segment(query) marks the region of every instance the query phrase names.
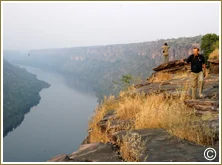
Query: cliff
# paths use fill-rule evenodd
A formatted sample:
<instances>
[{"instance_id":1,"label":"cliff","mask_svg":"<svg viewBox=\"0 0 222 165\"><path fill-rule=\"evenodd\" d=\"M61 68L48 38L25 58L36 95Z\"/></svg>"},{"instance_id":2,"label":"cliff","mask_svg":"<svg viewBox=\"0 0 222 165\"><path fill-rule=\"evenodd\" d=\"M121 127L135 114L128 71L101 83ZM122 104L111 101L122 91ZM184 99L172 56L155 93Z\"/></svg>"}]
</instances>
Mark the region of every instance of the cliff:
<instances>
[{"instance_id":1,"label":"cliff","mask_svg":"<svg viewBox=\"0 0 222 165\"><path fill-rule=\"evenodd\" d=\"M98 106L93 117L89 122L89 126L88 135L83 142L78 150L68 155L64 154L56 156L47 161L52 162L114 162L129 161L152 162L209 162L204 157L204 152L206 148L211 147L217 151L217 155L213 161L219 161L219 74L209 71L207 77L203 78L205 83L203 92L206 96L202 99L191 100L190 95L189 86L190 82L189 77L190 69L189 65L186 65L178 60L174 60L154 68L154 73L145 81L132 87L127 91L121 92L117 98L113 96L105 97L103 102Z\"/></svg>"},{"instance_id":2,"label":"cliff","mask_svg":"<svg viewBox=\"0 0 222 165\"><path fill-rule=\"evenodd\" d=\"M93 86L99 100L102 100L104 95L117 95L121 89L121 87L116 89L115 85L111 82L120 80L122 75L129 74L139 79L144 79L152 73L152 68L159 65L163 62L162 51L161 47L166 41L171 48L169 51L170 60L185 58L192 52L192 47L200 45L202 35L201 36L186 37L167 39L163 39L155 41L136 43L109 45L64 48L58 49L53 49L31 50L27 53L4 51L4 57L15 63L19 63L19 64L37 67L52 71L56 71L69 76L66 77L77 77L80 79L85 81Z\"/></svg>"},{"instance_id":3,"label":"cliff","mask_svg":"<svg viewBox=\"0 0 222 165\"><path fill-rule=\"evenodd\" d=\"M8 61L4 60L3 63L3 110L3 137L4 137L11 131L19 126L22 122L26 113L28 113L32 107L38 104L41 98L39 94L39 93L43 88L47 88L51 85L47 83L36 78L36 75L29 73L27 70L11 64Z\"/></svg>"}]
</instances>

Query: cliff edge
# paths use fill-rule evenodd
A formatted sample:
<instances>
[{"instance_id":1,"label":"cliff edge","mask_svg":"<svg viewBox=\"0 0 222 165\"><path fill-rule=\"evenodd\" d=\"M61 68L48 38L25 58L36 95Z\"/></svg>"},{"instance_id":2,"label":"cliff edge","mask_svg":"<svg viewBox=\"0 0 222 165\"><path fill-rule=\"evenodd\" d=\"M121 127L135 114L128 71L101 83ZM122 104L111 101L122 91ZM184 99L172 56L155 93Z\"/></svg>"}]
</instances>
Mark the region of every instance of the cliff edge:
<instances>
[{"instance_id":1,"label":"cliff edge","mask_svg":"<svg viewBox=\"0 0 222 165\"><path fill-rule=\"evenodd\" d=\"M116 162L129 161L152 162L209 162L204 156L205 149L211 147L215 149L217 153L212 161L219 162L219 77L218 73L219 63L214 62L206 77L204 79L204 87L203 92L205 97L201 99L192 100L190 96L189 86L190 82L189 78L190 66L177 60L162 64L154 69L154 73L145 81L132 87L129 91L121 92L118 98L111 96L102 102L95 111L95 114L89 122L89 126L88 135L83 142L78 150L68 155L64 154L56 156L47 161L52 162Z\"/></svg>"}]
</instances>

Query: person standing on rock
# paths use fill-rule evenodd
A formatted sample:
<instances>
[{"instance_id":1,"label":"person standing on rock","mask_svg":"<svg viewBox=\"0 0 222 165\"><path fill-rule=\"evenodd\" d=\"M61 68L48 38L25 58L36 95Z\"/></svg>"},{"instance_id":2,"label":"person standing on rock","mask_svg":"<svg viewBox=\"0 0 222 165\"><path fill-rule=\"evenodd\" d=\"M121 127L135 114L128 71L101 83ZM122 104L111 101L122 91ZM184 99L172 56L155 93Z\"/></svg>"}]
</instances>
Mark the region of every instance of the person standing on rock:
<instances>
[{"instance_id":1,"label":"person standing on rock","mask_svg":"<svg viewBox=\"0 0 222 165\"><path fill-rule=\"evenodd\" d=\"M164 63L170 62L169 61L169 55L168 51L170 47L171 46L166 45L168 44L166 42L163 47L162 45L164 59Z\"/></svg>"},{"instance_id":2,"label":"person standing on rock","mask_svg":"<svg viewBox=\"0 0 222 165\"><path fill-rule=\"evenodd\" d=\"M206 75L206 68L205 59L203 55L199 54L199 48L195 48L197 47L193 48L193 54L189 56L186 60L185 62L183 58L181 61L187 63L191 63L191 72L190 76L191 80L192 94L192 99L196 99L196 94L198 83L198 79L199 81L199 97L202 98L204 97L202 93L204 82L204 78Z\"/></svg>"}]
</instances>

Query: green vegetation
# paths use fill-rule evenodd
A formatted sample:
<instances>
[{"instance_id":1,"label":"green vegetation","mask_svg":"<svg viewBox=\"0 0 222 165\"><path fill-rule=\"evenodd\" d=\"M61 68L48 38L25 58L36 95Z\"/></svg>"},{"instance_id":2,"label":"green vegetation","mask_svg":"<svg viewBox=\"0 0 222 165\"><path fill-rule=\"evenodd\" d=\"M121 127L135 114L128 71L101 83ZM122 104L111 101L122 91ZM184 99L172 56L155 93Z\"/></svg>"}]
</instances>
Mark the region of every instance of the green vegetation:
<instances>
[{"instance_id":1,"label":"green vegetation","mask_svg":"<svg viewBox=\"0 0 222 165\"><path fill-rule=\"evenodd\" d=\"M126 75L122 75L121 79L117 81L113 81L114 87L113 91L114 90L117 94L117 92L119 93L121 91L126 91L130 90L133 86L133 84L137 84L142 82L141 78L139 77L134 77L130 74L124 74Z\"/></svg>"},{"instance_id":2,"label":"green vegetation","mask_svg":"<svg viewBox=\"0 0 222 165\"><path fill-rule=\"evenodd\" d=\"M205 59L208 60L208 58L211 52L212 53L215 49L219 49L219 36L215 34L208 34L204 35L201 39L201 48L204 52Z\"/></svg>"},{"instance_id":3,"label":"green vegetation","mask_svg":"<svg viewBox=\"0 0 222 165\"><path fill-rule=\"evenodd\" d=\"M16 66L14 66L8 62L4 60L3 65L3 136L6 136L8 132L12 131L15 128L19 125L20 125L24 118L24 115L30 111L30 108L38 104L40 99L39 93L42 88L50 87L48 86L50 85L45 82L38 80L35 75L28 72L24 69L22 69Z\"/></svg>"}]
</instances>

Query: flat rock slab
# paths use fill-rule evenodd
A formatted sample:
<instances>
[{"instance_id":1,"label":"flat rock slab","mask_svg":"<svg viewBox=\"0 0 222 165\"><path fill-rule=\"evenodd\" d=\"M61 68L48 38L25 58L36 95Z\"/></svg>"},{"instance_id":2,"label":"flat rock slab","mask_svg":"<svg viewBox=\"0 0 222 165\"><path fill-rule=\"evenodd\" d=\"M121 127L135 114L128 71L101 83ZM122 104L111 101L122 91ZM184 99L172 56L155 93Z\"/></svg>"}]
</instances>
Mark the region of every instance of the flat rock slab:
<instances>
[{"instance_id":1,"label":"flat rock slab","mask_svg":"<svg viewBox=\"0 0 222 165\"><path fill-rule=\"evenodd\" d=\"M140 129L138 130L132 130L130 133L134 135L137 134L142 137L142 141L146 141L145 149L143 153L141 154L140 161L144 162L210 162L204 158L204 152L207 147L197 145L191 142L185 140L181 140L174 136L169 134L168 132L163 129ZM128 131L120 131L120 132L113 134L113 139L117 139L117 137L121 139ZM218 147L220 147L218 145L213 147L217 152L219 156ZM219 160L218 155L214 161L218 162Z\"/></svg>"},{"instance_id":2,"label":"flat rock slab","mask_svg":"<svg viewBox=\"0 0 222 165\"><path fill-rule=\"evenodd\" d=\"M47 161L50 162L122 162L117 153L113 150L113 146L111 144L95 143L91 143L89 144L85 144L80 146L79 150L69 155L62 154L54 157Z\"/></svg>"},{"instance_id":3,"label":"flat rock slab","mask_svg":"<svg viewBox=\"0 0 222 165\"><path fill-rule=\"evenodd\" d=\"M173 61L169 61L168 63L164 63L153 69L154 71L158 71L165 70L170 68L174 68L180 66L188 65L189 64L184 64L186 63L179 61L181 60L175 60Z\"/></svg>"},{"instance_id":4,"label":"flat rock slab","mask_svg":"<svg viewBox=\"0 0 222 165\"><path fill-rule=\"evenodd\" d=\"M190 86L190 80L188 75L187 77L175 79L168 80L160 82L147 83L137 84L134 93L139 93L143 92L148 95L154 93L158 94L159 93L166 92L173 95L174 96L175 94L175 98L180 96L180 91L181 91L185 90L187 95L189 91L191 94ZM204 86L203 93L205 96L204 100L205 99L214 99L218 100L219 98L219 79L218 75L214 74L209 74L208 77L204 78ZM196 108L210 110L216 110L213 108L204 106L206 107L198 107ZM189 94L190 97L192 95L190 94Z\"/></svg>"},{"instance_id":5,"label":"flat rock slab","mask_svg":"<svg viewBox=\"0 0 222 165\"><path fill-rule=\"evenodd\" d=\"M119 157L117 153L113 150L113 146L111 144L95 143L91 143L89 144L85 144L81 146L77 152L74 152L70 155L69 156L70 161L82 160L86 161L97 162L120 162L122 161Z\"/></svg>"},{"instance_id":6,"label":"flat rock slab","mask_svg":"<svg viewBox=\"0 0 222 165\"><path fill-rule=\"evenodd\" d=\"M69 159L68 155L64 154L60 154L62 155L58 155L54 157L47 161L48 162L65 162L69 161Z\"/></svg>"},{"instance_id":7,"label":"flat rock slab","mask_svg":"<svg viewBox=\"0 0 222 165\"><path fill-rule=\"evenodd\" d=\"M219 102L218 100L202 99L191 100L193 99L189 100L186 100L184 101L186 105L189 105L187 106L192 107L196 109L196 110L203 111L213 111L218 112L219 106Z\"/></svg>"}]
</instances>

